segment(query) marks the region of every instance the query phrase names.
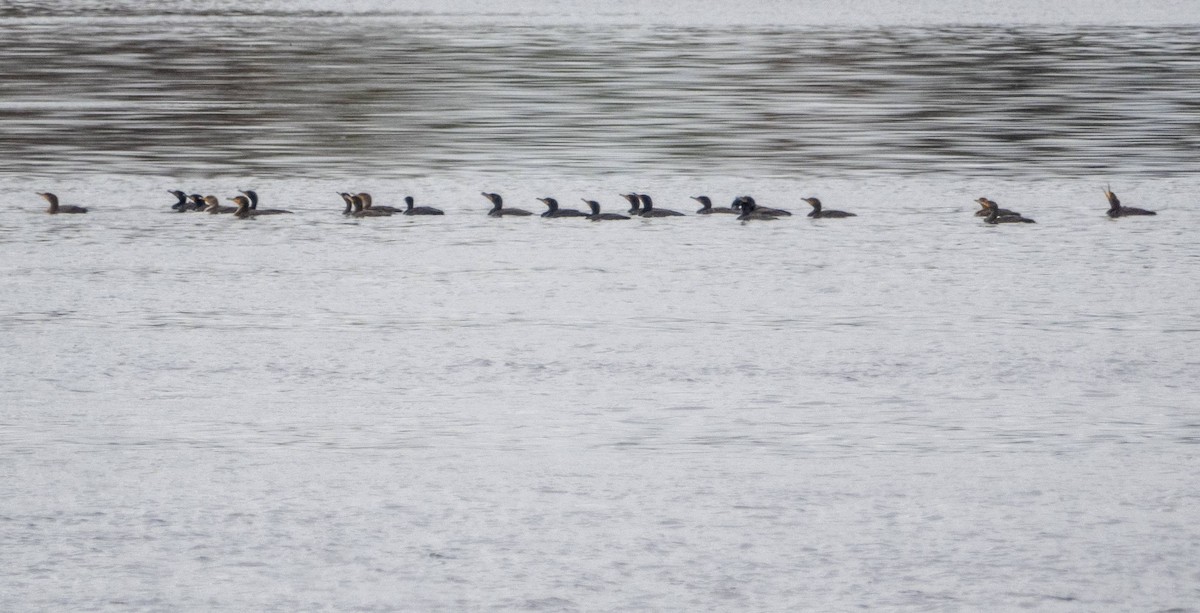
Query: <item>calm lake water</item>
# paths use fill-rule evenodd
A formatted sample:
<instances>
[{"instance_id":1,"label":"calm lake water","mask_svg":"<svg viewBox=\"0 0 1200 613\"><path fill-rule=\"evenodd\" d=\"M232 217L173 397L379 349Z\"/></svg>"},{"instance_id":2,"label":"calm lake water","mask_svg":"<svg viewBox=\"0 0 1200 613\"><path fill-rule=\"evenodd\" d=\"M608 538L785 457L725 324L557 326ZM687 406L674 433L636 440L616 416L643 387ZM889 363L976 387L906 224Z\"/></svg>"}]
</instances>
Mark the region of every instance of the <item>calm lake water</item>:
<instances>
[{"instance_id":1,"label":"calm lake water","mask_svg":"<svg viewBox=\"0 0 1200 613\"><path fill-rule=\"evenodd\" d=\"M61 2L0 6L0 477L0 610L225 611L647 610L1196 611L1200 596L1200 439L1197 283L1200 173L1200 7L1190 2L1053 4L1013 1L966 9L954 3L553 3L218 2ZM482 190L502 192L508 206L540 211L542 195L582 208L582 196L623 212L622 191L650 192L659 206L692 213L701 192L723 205L740 193L803 214L810 194L858 218L740 224L725 216L606 222L486 217ZM169 210L174 188L227 198L246 188L297 214L244 221ZM406 193L447 211L445 217L347 220L335 191L372 191L378 204L398 205ZM988 227L972 214L981 195L1038 219L1034 225ZM1159 210L1157 217L1108 220L1101 188L1110 183L1126 204ZM48 190L91 213L49 217L35 192Z\"/></svg>"}]
</instances>

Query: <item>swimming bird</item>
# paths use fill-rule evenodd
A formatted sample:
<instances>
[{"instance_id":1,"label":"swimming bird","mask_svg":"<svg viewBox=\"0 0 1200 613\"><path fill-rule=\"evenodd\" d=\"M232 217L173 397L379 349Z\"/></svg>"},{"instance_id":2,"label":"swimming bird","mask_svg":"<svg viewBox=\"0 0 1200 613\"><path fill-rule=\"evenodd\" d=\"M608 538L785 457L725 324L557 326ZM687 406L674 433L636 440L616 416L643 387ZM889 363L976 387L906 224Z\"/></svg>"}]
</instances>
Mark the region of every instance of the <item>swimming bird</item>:
<instances>
[{"instance_id":1,"label":"swimming bird","mask_svg":"<svg viewBox=\"0 0 1200 613\"><path fill-rule=\"evenodd\" d=\"M592 200L582 199L586 203L587 203L592 212L591 214L586 216L589 220L595 221L604 220L627 220L631 217L614 213L600 213L600 204L596 201Z\"/></svg>"},{"instance_id":2,"label":"swimming bird","mask_svg":"<svg viewBox=\"0 0 1200 613\"><path fill-rule=\"evenodd\" d=\"M248 197L250 201L250 207L251 215L256 216L268 215L287 214L292 214L292 211L280 209L257 209L258 199L257 193L253 190L237 190L241 193Z\"/></svg>"},{"instance_id":3,"label":"swimming bird","mask_svg":"<svg viewBox=\"0 0 1200 613\"><path fill-rule=\"evenodd\" d=\"M498 193L481 192L482 195L492 202L493 206L486 215L494 217L513 216L529 216L533 214L527 210L519 209L504 209L502 198Z\"/></svg>"},{"instance_id":4,"label":"swimming bird","mask_svg":"<svg viewBox=\"0 0 1200 613\"><path fill-rule=\"evenodd\" d=\"M549 197L537 199L542 202L548 207L547 211L542 213L541 216L547 218L580 217L586 217L587 215L579 210L571 209L560 209L556 199Z\"/></svg>"},{"instance_id":5,"label":"swimming bird","mask_svg":"<svg viewBox=\"0 0 1200 613\"><path fill-rule=\"evenodd\" d=\"M641 202L639 195L635 193L630 193L626 194L619 194L631 204L631 208L627 212L631 215L640 215L641 209L640 210Z\"/></svg>"},{"instance_id":6,"label":"swimming bird","mask_svg":"<svg viewBox=\"0 0 1200 613\"><path fill-rule=\"evenodd\" d=\"M255 216L251 214L249 199L244 196L238 196L231 198L228 200L235 202L237 206L233 214L236 219L253 219Z\"/></svg>"},{"instance_id":7,"label":"swimming bird","mask_svg":"<svg viewBox=\"0 0 1200 613\"><path fill-rule=\"evenodd\" d=\"M395 214L396 213L402 213L403 209L396 207L381 205L374 205L372 197L369 193L361 192L356 195L363 201L363 210L377 210Z\"/></svg>"},{"instance_id":8,"label":"swimming bird","mask_svg":"<svg viewBox=\"0 0 1200 613\"><path fill-rule=\"evenodd\" d=\"M974 216L981 217L987 217L990 212L990 205L997 203L985 197L981 197L975 200L981 205L981 209L975 212ZM1006 209L1000 208L998 210L998 216L1020 216L1020 213Z\"/></svg>"},{"instance_id":9,"label":"swimming bird","mask_svg":"<svg viewBox=\"0 0 1200 613\"><path fill-rule=\"evenodd\" d=\"M646 194L640 194L639 196L643 210L639 214L639 216L647 218L678 216L684 216L684 214L677 211L666 209L655 209L651 197Z\"/></svg>"},{"instance_id":10,"label":"swimming bird","mask_svg":"<svg viewBox=\"0 0 1200 613\"><path fill-rule=\"evenodd\" d=\"M753 197L747 195L736 198L731 205L734 208L744 212L747 205L752 205L755 212L759 215L776 216L774 217L785 216L790 216L793 214L786 210L758 205Z\"/></svg>"},{"instance_id":11,"label":"swimming bird","mask_svg":"<svg viewBox=\"0 0 1200 613\"><path fill-rule=\"evenodd\" d=\"M72 205L60 205L58 197L55 194L47 192L38 192L37 194L47 201L50 205L46 212L49 214L80 214L87 213L88 209L84 207Z\"/></svg>"},{"instance_id":12,"label":"swimming bird","mask_svg":"<svg viewBox=\"0 0 1200 613\"><path fill-rule=\"evenodd\" d=\"M801 198L813 207L813 211L806 215L811 218L843 218L856 216L856 214L837 210L823 210L821 201L817 198L813 197Z\"/></svg>"},{"instance_id":13,"label":"swimming bird","mask_svg":"<svg viewBox=\"0 0 1200 613\"><path fill-rule=\"evenodd\" d=\"M394 213L378 209L365 209L363 199L357 195L350 195L350 199L354 210L350 215L357 218L368 217L381 217L390 216Z\"/></svg>"},{"instance_id":14,"label":"swimming bird","mask_svg":"<svg viewBox=\"0 0 1200 613\"><path fill-rule=\"evenodd\" d=\"M407 207L403 212L404 215L445 215L442 210L432 207L424 206L418 207L414 207L414 198L406 195L404 199Z\"/></svg>"},{"instance_id":15,"label":"swimming bird","mask_svg":"<svg viewBox=\"0 0 1200 613\"><path fill-rule=\"evenodd\" d=\"M190 210L190 206L188 196L185 192L178 190L168 190L168 193L175 195L178 201L171 206L172 209L178 212L185 212Z\"/></svg>"},{"instance_id":16,"label":"swimming bird","mask_svg":"<svg viewBox=\"0 0 1200 613\"><path fill-rule=\"evenodd\" d=\"M752 198L747 197L741 201L741 214L736 218L744 223L753 220L776 220L779 216L764 211L756 204Z\"/></svg>"},{"instance_id":17,"label":"swimming bird","mask_svg":"<svg viewBox=\"0 0 1200 613\"><path fill-rule=\"evenodd\" d=\"M990 224L1011 223L1037 223L1032 219L1023 217L1019 214L1009 215L1000 215L997 203L989 201L988 205L989 209L989 213L984 222Z\"/></svg>"},{"instance_id":18,"label":"swimming bird","mask_svg":"<svg viewBox=\"0 0 1200 613\"><path fill-rule=\"evenodd\" d=\"M227 214L234 213L238 210L236 206L221 206L217 197L208 194L203 200L206 205L205 212L212 214Z\"/></svg>"},{"instance_id":19,"label":"swimming bird","mask_svg":"<svg viewBox=\"0 0 1200 613\"><path fill-rule=\"evenodd\" d=\"M701 203L703 207L695 212L698 214L738 214L740 212L730 207L713 207L711 199L706 196L693 196L690 198Z\"/></svg>"},{"instance_id":20,"label":"swimming bird","mask_svg":"<svg viewBox=\"0 0 1200 613\"><path fill-rule=\"evenodd\" d=\"M1116 218L1126 216L1137 216L1156 215L1156 212L1138 208L1122 206L1116 194L1106 187L1104 190L1105 195L1110 205L1109 210L1105 213L1112 218Z\"/></svg>"},{"instance_id":21,"label":"swimming bird","mask_svg":"<svg viewBox=\"0 0 1200 613\"><path fill-rule=\"evenodd\" d=\"M204 196L200 194L192 194L188 196L190 200L186 210L199 212L204 210L207 206L204 200Z\"/></svg>"},{"instance_id":22,"label":"swimming bird","mask_svg":"<svg viewBox=\"0 0 1200 613\"><path fill-rule=\"evenodd\" d=\"M339 194L345 203L345 207L342 213L345 216L350 216L353 211L353 202L350 193L341 192Z\"/></svg>"}]
</instances>

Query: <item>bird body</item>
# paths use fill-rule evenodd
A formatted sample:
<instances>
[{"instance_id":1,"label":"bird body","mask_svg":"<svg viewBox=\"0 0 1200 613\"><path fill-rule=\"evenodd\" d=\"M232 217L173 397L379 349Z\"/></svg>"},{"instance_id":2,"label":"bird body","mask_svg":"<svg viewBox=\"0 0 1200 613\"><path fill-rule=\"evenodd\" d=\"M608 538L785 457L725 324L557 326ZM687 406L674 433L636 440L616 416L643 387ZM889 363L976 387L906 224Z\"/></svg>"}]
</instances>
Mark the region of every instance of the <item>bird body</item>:
<instances>
[{"instance_id":1,"label":"bird body","mask_svg":"<svg viewBox=\"0 0 1200 613\"><path fill-rule=\"evenodd\" d=\"M601 213L598 201L583 199L584 202L587 203L592 213L586 217L591 221L611 220L627 220L631 217L614 213Z\"/></svg>"},{"instance_id":2,"label":"bird body","mask_svg":"<svg viewBox=\"0 0 1200 613\"><path fill-rule=\"evenodd\" d=\"M556 199L551 197L538 198L538 200L544 203L549 209L540 215L545 218L585 217L588 216L579 210L571 209L561 209Z\"/></svg>"},{"instance_id":3,"label":"bird body","mask_svg":"<svg viewBox=\"0 0 1200 613\"><path fill-rule=\"evenodd\" d=\"M406 209L403 212L404 215L445 215L442 210L432 207L424 206L418 207L414 207L415 199L411 196L405 196Z\"/></svg>"},{"instance_id":4,"label":"bird body","mask_svg":"<svg viewBox=\"0 0 1200 613\"><path fill-rule=\"evenodd\" d=\"M739 214L739 211L729 207L713 207L711 199L706 196L692 196L691 198L701 203L703 207L695 212L698 214L704 215L713 214Z\"/></svg>"},{"instance_id":5,"label":"bird body","mask_svg":"<svg viewBox=\"0 0 1200 613\"><path fill-rule=\"evenodd\" d=\"M491 217L516 216L522 217L532 215L532 213L523 209L507 209L503 208L503 200L500 194L496 193L482 192L480 193L493 204L493 208L486 214Z\"/></svg>"},{"instance_id":6,"label":"bird body","mask_svg":"<svg viewBox=\"0 0 1200 613\"><path fill-rule=\"evenodd\" d=\"M55 194L47 192L36 193L49 203L49 207L46 211L50 215L59 214L83 214L88 212L88 208L74 205L60 205L58 197Z\"/></svg>"},{"instance_id":7,"label":"bird body","mask_svg":"<svg viewBox=\"0 0 1200 613\"><path fill-rule=\"evenodd\" d=\"M838 218L855 217L857 214L836 210L823 210L821 201L817 198L813 197L802 198L814 208L807 216L814 219L821 218Z\"/></svg>"},{"instance_id":8,"label":"bird body","mask_svg":"<svg viewBox=\"0 0 1200 613\"><path fill-rule=\"evenodd\" d=\"M640 194L639 198L641 202L642 209L638 216L646 218L651 218L677 216L684 216L684 214L677 211L666 209L658 209L654 208L653 202L650 196L646 194Z\"/></svg>"},{"instance_id":9,"label":"bird body","mask_svg":"<svg viewBox=\"0 0 1200 613\"><path fill-rule=\"evenodd\" d=\"M1127 216L1151 216L1156 215L1156 211L1151 211L1139 208L1122 206L1118 197L1109 188L1105 188L1104 193L1110 205L1109 210L1105 213L1111 218L1115 218Z\"/></svg>"}]
</instances>

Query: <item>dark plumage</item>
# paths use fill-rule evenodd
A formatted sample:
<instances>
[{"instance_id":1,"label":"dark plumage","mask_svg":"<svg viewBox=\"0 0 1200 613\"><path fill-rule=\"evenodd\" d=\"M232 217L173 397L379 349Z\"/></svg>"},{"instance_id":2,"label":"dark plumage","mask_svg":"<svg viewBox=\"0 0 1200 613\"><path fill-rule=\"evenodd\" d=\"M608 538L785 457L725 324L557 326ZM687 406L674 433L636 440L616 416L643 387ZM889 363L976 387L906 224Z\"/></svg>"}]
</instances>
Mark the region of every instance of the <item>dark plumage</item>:
<instances>
[{"instance_id":1,"label":"dark plumage","mask_svg":"<svg viewBox=\"0 0 1200 613\"><path fill-rule=\"evenodd\" d=\"M745 222L752 220L776 220L778 216L762 210L754 201L752 198L744 197L740 205L741 213L736 219Z\"/></svg>"},{"instance_id":2,"label":"dark plumage","mask_svg":"<svg viewBox=\"0 0 1200 613\"><path fill-rule=\"evenodd\" d=\"M843 218L856 216L856 214L837 210L823 210L821 201L817 198L813 197L808 197L802 199L811 205L813 209L807 216L811 218Z\"/></svg>"},{"instance_id":3,"label":"dark plumage","mask_svg":"<svg viewBox=\"0 0 1200 613\"><path fill-rule=\"evenodd\" d=\"M497 193L480 192L483 196L493 203L493 208L488 211L487 215L492 217L515 216L529 216L533 214L527 210L519 209L507 209L503 208L503 204L502 197Z\"/></svg>"},{"instance_id":4,"label":"dark plumage","mask_svg":"<svg viewBox=\"0 0 1200 613\"><path fill-rule=\"evenodd\" d=\"M537 199L542 202L548 207L547 211L541 214L542 217L549 218L578 217L587 217L586 213L573 209L560 209L556 199L549 197Z\"/></svg>"},{"instance_id":5,"label":"dark plumage","mask_svg":"<svg viewBox=\"0 0 1200 613\"><path fill-rule=\"evenodd\" d=\"M363 210L376 210L391 213L402 213L403 209L396 207L380 205L374 205L371 194L365 192L361 192L356 195L363 201Z\"/></svg>"},{"instance_id":6,"label":"dark plumage","mask_svg":"<svg viewBox=\"0 0 1200 613\"><path fill-rule=\"evenodd\" d=\"M418 207L414 207L414 198L406 195L404 199L407 207L403 212L404 215L445 215L442 210L432 207L424 206Z\"/></svg>"},{"instance_id":7,"label":"dark plumage","mask_svg":"<svg viewBox=\"0 0 1200 613\"><path fill-rule=\"evenodd\" d=\"M589 220L595 221L604 220L628 220L630 217L623 215L612 213L600 213L600 204L596 201L584 199L582 200L587 203L592 213L586 216Z\"/></svg>"},{"instance_id":8,"label":"dark plumage","mask_svg":"<svg viewBox=\"0 0 1200 613\"><path fill-rule=\"evenodd\" d=\"M190 201L186 209L188 211L195 211L199 212L204 210L207 206L204 200L204 196L200 194L191 194L189 197Z\"/></svg>"},{"instance_id":9,"label":"dark plumage","mask_svg":"<svg viewBox=\"0 0 1200 613\"><path fill-rule=\"evenodd\" d=\"M989 209L989 213L984 222L990 224L1015 223L1037 223L1032 219L1026 218L1018 214L1012 215L1000 215L997 203L989 201L988 205Z\"/></svg>"},{"instance_id":10,"label":"dark plumage","mask_svg":"<svg viewBox=\"0 0 1200 613\"><path fill-rule=\"evenodd\" d=\"M168 192L174 195L177 199L176 203L172 204L171 208L178 212L186 212L192 209L188 199L188 195L184 192L179 190L168 190Z\"/></svg>"},{"instance_id":11,"label":"dark plumage","mask_svg":"<svg viewBox=\"0 0 1200 613\"><path fill-rule=\"evenodd\" d=\"M774 217L785 216L792 216L791 212L781 209L761 206L757 204L754 198L750 196L742 196L735 199L731 206L736 209L745 212L746 205L752 205L757 215L774 216Z\"/></svg>"},{"instance_id":12,"label":"dark plumage","mask_svg":"<svg viewBox=\"0 0 1200 613\"><path fill-rule=\"evenodd\" d=\"M711 199L706 196L693 196L692 199L698 201L703 205L702 208L696 211L697 214L738 214L740 212L730 207L713 207Z\"/></svg>"},{"instance_id":13,"label":"dark plumage","mask_svg":"<svg viewBox=\"0 0 1200 613\"><path fill-rule=\"evenodd\" d=\"M1138 208L1122 206L1117 196L1109 189L1105 187L1104 192L1110 206L1109 210L1105 213L1111 218L1116 218L1126 216L1145 216L1156 215L1156 212Z\"/></svg>"},{"instance_id":14,"label":"dark plumage","mask_svg":"<svg viewBox=\"0 0 1200 613\"><path fill-rule=\"evenodd\" d=\"M640 215L641 209L641 201L639 195L635 193L630 193L626 194L619 194L631 204L631 208L627 212L631 215Z\"/></svg>"},{"instance_id":15,"label":"dark plumage","mask_svg":"<svg viewBox=\"0 0 1200 613\"><path fill-rule=\"evenodd\" d=\"M394 213L378 209L366 209L362 198L357 195L350 195L350 199L353 206L353 210L350 215L357 218L372 217L383 217L390 216Z\"/></svg>"},{"instance_id":16,"label":"dark plumage","mask_svg":"<svg viewBox=\"0 0 1200 613\"><path fill-rule=\"evenodd\" d=\"M226 214L235 213L238 207L234 206L221 206L217 197L210 195L203 198L206 205L205 212L212 214Z\"/></svg>"},{"instance_id":17,"label":"dark plumage","mask_svg":"<svg viewBox=\"0 0 1200 613\"><path fill-rule=\"evenodd\" d=\"M49 208L45 211L49 214L83 214L88 212L88 208L72 205L60 205L58 197L55 194L47 192L39 192L40 193L36 193L49 203Z\"/></svg>"},{"instance_id":18,"label":"dark plumage","mask_svg":"<svg viewBox=\"0 0 1200 613\"><path fill-rule=\"evenodd\" d=\"M676 211L665 209L655 209L651 197L646 194L640 194L639 196L641 203L642 209L638 216L648 218L678 216L683 216L684 214Z\"/></svg>"},{"instance_id":19,"label":"dark plumage","mask_svg":"<svg viewBox=\"0 0 1200 613\"><path fill-rule=\"evenodd\" d=\"M251 214L249 199L244 196L238 196L228 199L236 203L236 208L233 214L236 219L252 219L256 217Z\"/></svg>"},{"instance_id":20,"label":"dark plumage","mask_svg":"<svg viewBox=\"0 0 1200 613\"><path fill-rule=\"evenodd\" d=\"M287 214L292 214L291 211L280 209L258 209L258 194L253 190L237 190L248 198L250 202L249 209L252 216Z\"/></svg>"},{"instance_id":21,"label":"dark plumage","mask_svg":"<svg viewBox=\"0 0 1200 613\"><path fill-rule=\"evenodd\" d=\"M975 212L974 216L983 217L987 217L990 212L990 205L997 203L985 197L980 197L975 201L981 205L981 209ZM1020 216L1020 213L1006 209L1000 208L998 210L998 216Z\"/></svg>"}]
</instances>

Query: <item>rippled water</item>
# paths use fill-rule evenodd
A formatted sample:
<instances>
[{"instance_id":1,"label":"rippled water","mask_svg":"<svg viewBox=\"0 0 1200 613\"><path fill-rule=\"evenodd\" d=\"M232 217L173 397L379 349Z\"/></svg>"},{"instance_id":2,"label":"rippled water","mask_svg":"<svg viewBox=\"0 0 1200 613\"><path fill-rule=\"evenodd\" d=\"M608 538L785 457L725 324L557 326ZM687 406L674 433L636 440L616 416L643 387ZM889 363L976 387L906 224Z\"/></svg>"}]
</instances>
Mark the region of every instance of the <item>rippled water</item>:
<instances>
[{"instance_id":1,"label":"rippled water","mask_svg":"<svg viewBox=\"0 0 1200 613\"><path fill-rule=\"evenodd\" d=\"M934 171L994 175L1192 174L1200 130L1200 9L1187 2L1174 23L1037 24L958 21L887 26L872 21L822 25L819 10L782 9L787 18L713 25L651 11L646 22L620 10L595 21L561 10L485 11L463 15L391 9L371 3L347 13L333 3L284 11L268 3L186 5L175 13L117 8L87 18L70 11L10 11L0 49L0 139L11 172L77 171L114 173L357 176L364 173L409 176L456 168L501 172L550 168L592 175L646 170L790 176L916 173Z\"/></svg>"},{"instance_id":2,"label":"rippled water","mask_svg":"<svg viewBox=\"0 0 1200 613\"><path fill-rule=\"evenodd\" d=\"M1200 531L1197 270L1197 24L1192 3L1081 6L1013 3L964 10L952 4L787 4L585 7L575 3L388 7L375 3L92 3L27 2L0 7L0 398L0 610L764 610L1198 610ZM598 198L608 210L624 210L619 191L649 191L659 206L692 212L702 191L722 205L738 193L801 213L808 194L860 217L747 224L716 216L604 223L484 217L483 189L504 193L508 205L539 210L538 196ZM169 212L170 188L229 196L248 187L297 214L251 221ZM406 194L447 211L443 218L344 219L336 191L366 190L393 206ZM983 194L1038 219L1033 226L988 227L971 215ZM1154 218L1107 219L1101 188L1108 181L1127 204L1160 210ZM94 208L87 216L46 216L36 190Z\"/></svg>"}]
</instances>

